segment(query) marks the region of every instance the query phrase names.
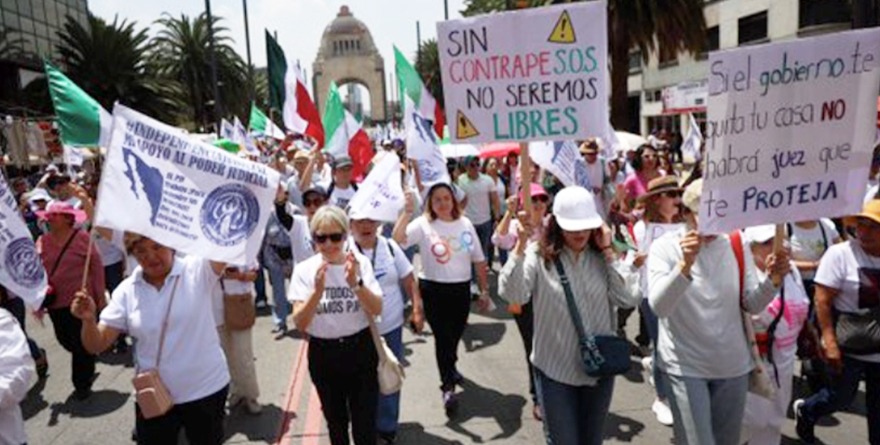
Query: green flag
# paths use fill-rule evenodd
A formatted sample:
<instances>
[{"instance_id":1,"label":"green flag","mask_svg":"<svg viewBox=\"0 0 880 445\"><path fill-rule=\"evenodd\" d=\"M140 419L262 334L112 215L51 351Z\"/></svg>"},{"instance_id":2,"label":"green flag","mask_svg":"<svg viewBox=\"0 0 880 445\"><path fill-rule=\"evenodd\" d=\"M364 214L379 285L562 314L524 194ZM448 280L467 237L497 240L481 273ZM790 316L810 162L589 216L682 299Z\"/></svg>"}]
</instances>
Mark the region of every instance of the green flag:
<instances>
[{"instance_id":1,"label":"green flag","mask_svg":"<svg viewBox=\"0 0 880 445\"><path fill-rule=\"evenodd\" d=\"M285 133L269 119L269 117L264 113L253 103L248 123L250 130L257 133L261 133L267 136L279 139L284 139Z\"/></svg>"},{"instance_id":2,"label":"green flag","mask_svg":"<svg viewBox=\"0 0 880 445\"><path fill-rule=\"evenodd\" d=\"M61 140L64 144L74 146L101 146L105 147L109 144L112 125L112 115L102 108L100 104L55 67L46 60L45 69L48 78L49 90L57 117Z\"/></svg>"}]
</instances>

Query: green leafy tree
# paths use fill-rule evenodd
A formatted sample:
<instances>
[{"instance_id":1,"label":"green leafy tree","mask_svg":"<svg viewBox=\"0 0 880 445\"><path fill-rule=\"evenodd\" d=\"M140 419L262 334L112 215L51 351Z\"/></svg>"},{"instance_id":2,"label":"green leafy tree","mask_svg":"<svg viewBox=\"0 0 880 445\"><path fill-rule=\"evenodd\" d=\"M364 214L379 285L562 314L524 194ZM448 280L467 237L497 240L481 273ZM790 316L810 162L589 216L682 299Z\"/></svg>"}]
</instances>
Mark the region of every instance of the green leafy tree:
<instances>
[{"instance_id":1,"label":"green leafy tree","mask_svg":"<svg viewBox=\"0 0 880 445\"><path fill-rule=\"evenodd\" d=\"M154 45L151 60L160 77L180 84L178 101L187 104L180 125L196 129L209 129L220 118L214 114L214 94L210 55L208 18L204 13L192 19L185 14L175 18L166 13L156 22L161 28L153 41ZM214 45L221 104L224 116L236 115L245 119L249 115L250 99L247 65L231 46L232 40L226 27L218 26L221 18L213 16Z\"/></svg>"},{"instance_id":2,"label":"green leafy tree","mask_svg":"<svg viewBox=\"0 0 880 445\"><path fill-rule=\"evenodd\" d=\"M656 52L660 50L678 53L683 52L698 53L703 50L706 40L706 27L703 11L704 0L608 0L608 20L611 91L611 116L614 127L622 129L632 129L636 124L630 122L627 107L628 96L627 83L629 72L629 54L631 49L639 48L645 62ZM465 9L461 14L468 16L524 6L530 7L575 2L581 0L465 0Z\"/></svg>"},{"instance_id":3,"label":"green leafy tree","mask_svg":"<svg viewBox=\"0 0 880 445\"><path fill-rule=\"evenodd\" d=\"M422 43L414 66L419 75L429 91L442 107L444 100L441 75L440 74L440 65L437 41L433 38Z\"/></svg>"},{"instance_id":4,"label":"green leafy tree","mask_svg":"<svg viewBox=\"0 0 880 445\"><path fill-rule=\"evenodd\" d=\"M69 77L102 105L106 109L111 110L116 101L165 121L173 121L180 106L173 98L174 86L159 79L148 64L149 54L151 46L145 29L136 30L134 22L119 21L115 17L111 24L90 14L85 25L68 16L59 37L61 42L58 48L61 63Z\"/></svg>"}]
</instances>

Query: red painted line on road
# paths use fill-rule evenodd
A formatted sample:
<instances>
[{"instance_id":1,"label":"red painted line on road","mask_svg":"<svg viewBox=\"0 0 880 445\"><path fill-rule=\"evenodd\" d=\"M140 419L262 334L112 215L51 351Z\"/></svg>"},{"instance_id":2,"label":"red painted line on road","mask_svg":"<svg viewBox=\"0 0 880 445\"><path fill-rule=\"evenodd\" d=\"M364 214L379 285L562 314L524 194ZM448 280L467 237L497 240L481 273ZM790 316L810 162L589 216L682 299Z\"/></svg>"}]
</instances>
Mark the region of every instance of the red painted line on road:
<instances>
[{"instance_id":1,"label":"red painted line on road","mask_svg":"<svg viewBox=\"0 0 880 445\"><path fill-rule=\"evenodd\" d=\"M301 345L296 356L295 356L291 370L291 377L288 385L287 395L283 408L283 416L274 444L277 445L289 445L290 441L287 435L290 429L290 424L292 419L295 415L293 408L294 403L298 404L301 397L302 386L305 379L305 372L307 365L303 362L307 362L308 348L309 344L308 341L302 341Z\"/></svg>"},{"instance_id":2,"label":"red painted line on road","mask_svg":"<svg viewBox=\"0 0 880 445\"><path fill-rule=\"evenodd\" d=\"M303 435L304 439L303 440L302 445L319 445L319 436L321 424L323 418L319 398L317 394L316 389L312 386L310 393L306 415L305 428Z\"/></svg>"}]
</instances>

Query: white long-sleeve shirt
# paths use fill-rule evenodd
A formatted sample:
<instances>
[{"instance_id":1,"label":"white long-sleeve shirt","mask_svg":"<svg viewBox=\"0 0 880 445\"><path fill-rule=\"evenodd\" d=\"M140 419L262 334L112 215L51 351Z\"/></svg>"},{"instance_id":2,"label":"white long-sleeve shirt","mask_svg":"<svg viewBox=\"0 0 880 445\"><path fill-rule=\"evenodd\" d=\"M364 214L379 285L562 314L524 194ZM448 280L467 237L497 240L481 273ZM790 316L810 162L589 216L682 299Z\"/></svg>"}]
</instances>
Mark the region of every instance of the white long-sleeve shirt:
<instances>
[{"instance_id":1,"label":"white long-sleeve shirt","mask_svg":"<svg viewBox=\"0 0 880 445\"><path fill-rule=\"evenodd\" d=\"M728 235L723 235L703 244L691 270L691 281L681 274L678 265L684 258L679 244L684 232L682 230L659 239L652 244L648 258L649 302L659 319L658 349L661 369L671 375L712 379L732 378L744 375L752 369L753 365L744 332L741 315L738 265ZM750 248L744 245L745 289L744 307L751 313L760 314L773 298L777 291L769 277L761 281L756 273Z\"/></svg>"},{"instance_id":2,"label":"white long-sleeve shirt","mask_svg":"<svg viewBox=\"0 0 880 445\"><path fill-rule=\"evenodd\" d=\"M585 374L579 348L578 337L569 312L564 291L554 264L546 264L538 251L538 243L531 243L523 256L512 252L499 277L499 295L510 303L524 304L532 300L534 315L534 345L530 359L533 364L551 379L572 386L596 385L597 380ZM601 254L592 250L581 253L577 261L567 248L559 255L569 281L585 330L594 335L615 335L616 325L616 307L633 307L642 299L637 290L637 274L620 260L609 265Z\"/></svg>"},{"instance_id":3,"label":"white long-sleeve shirt","mask_svg":"<svg viewBox=\"0 0 880 445\"><path fill-rule=\"evenodd\" d=\"M36 379L35 364L31 357L25 336L14 316L4 309L0 309L0 444L22 444L27 442L22 414L19 404L25 397L32 384Z\"/></svg>"}]
</instances>

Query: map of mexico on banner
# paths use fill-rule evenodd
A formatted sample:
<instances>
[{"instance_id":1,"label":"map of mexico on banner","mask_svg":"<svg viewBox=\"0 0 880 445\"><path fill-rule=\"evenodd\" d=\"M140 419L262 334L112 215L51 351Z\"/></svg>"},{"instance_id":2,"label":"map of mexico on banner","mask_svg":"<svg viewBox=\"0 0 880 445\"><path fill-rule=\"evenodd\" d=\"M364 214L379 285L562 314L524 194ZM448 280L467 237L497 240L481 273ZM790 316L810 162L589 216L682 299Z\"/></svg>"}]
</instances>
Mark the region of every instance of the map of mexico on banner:
<instances>
[{"instance_id":1,"label":"map of mexico on banner","mask_svg":"<svg viewBox=\"0 0 880 445\"><path fill-rule=\"evenodd\" d=\"M605 133L605 126L609 119L607 105L607 4L602 0L494 14L437 23L438 46L447 117L451 139L457 143L583 139Z\"/></svg>"},{"instance_id":2,"label":"map of mexico on banner","mask_svg":"<svg viewBox=\"0 0 880 445\"><path fill-rule=\"evenodd\" d=\"M555 176L565 186L580 186L592 191L593 187L589 180L586 163L580 153L576 144L572 141L555 141L551 142L531 142L529 152L531 160Z\"/></svg>"},{"instance_id":3,"label":"map of mexico on banner","mask_svg":"<svg viewBox=\"0 0 880 445\"><path fill-rule=\"evenodd\" d=\"M371 220L386 222L395 222L405 202L404 192L402 187L400 161L396 155L387 154L374 166L349 203L350 215L367 215Z\"/></svg>"},{"instance_id":4,"label":"map of mexico on banner","mask_svg":"<svg viewBox=\"0 0 880 445\"><path fill-rule=\"evenodd\" d=\"M138 233L176 250L216 261L244 265L257 256L270 213L274 211L273 202L280 177L278 172L263 165L248 161L190 137L178 129L159 122L118 104L114 109L114 129L100 185L95 225Z\"/></svg>"},{"instance_id":5,"label":"map of mexico on banner","mask_svg":"<svg viewBox=\"0 0 880 445\"><path fill-rule=\"evenodd\" d=\"M704 180L700 213L700 230L705 233L721 233L748 226L848 215L860 212L868 178L876 120L876 98L880 80L880 28L837 33L819 37L710 53L709 62L709 95L705 139Z\"/></svg>"},{"instance_id":6,"label":"map of mexico on banner","mask_svg":"<svg viewBox=\"0 0 880 445\"><path fill-rule=\"evenodd\" d=\"M9 187L4 175L0 172L0 283L12 293L22 298L29 307L35 309L41 306L47 287L47 275L30 233L21 216L13 192Z\"/></svg>"}]
</instances>

